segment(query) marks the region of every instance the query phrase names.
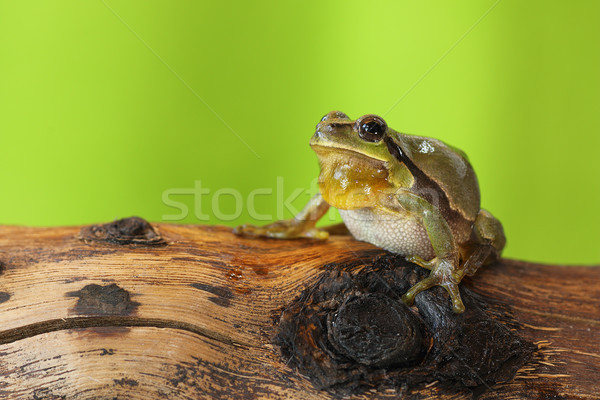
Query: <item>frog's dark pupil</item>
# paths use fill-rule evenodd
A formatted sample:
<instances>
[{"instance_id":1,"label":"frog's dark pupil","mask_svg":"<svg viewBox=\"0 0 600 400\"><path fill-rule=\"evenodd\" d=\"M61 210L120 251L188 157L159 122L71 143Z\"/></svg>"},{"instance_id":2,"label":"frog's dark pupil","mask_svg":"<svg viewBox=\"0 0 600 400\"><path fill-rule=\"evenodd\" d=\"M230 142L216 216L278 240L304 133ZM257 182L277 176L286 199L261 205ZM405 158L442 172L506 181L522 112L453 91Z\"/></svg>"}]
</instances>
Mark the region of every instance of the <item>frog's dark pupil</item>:
<instances>
[{"instance_id":1,"label":"frog's dark pupil","mask_svg":"<svg viewBox=\"0 0 600 400\"><path fill-rule=\"evenodd\" d=\"M382 127L378 122L374 121L370 121L365 123L364 123L362 127L365 132L375 135L379 135L383 133L382 131Z\"/></svg>"}]
</instances>

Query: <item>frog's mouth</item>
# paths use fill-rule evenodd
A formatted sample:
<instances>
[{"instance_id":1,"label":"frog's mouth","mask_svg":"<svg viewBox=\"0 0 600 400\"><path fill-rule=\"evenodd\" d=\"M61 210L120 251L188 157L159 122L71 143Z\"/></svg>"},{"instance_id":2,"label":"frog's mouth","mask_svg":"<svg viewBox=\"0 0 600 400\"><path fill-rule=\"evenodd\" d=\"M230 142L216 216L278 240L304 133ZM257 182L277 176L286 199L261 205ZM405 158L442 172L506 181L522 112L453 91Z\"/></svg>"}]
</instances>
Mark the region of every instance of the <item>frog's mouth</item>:
<instances>
[{"instance_id":1,"label":"frog's mouth","mask_svg":"<svg viewBox=\"0 0 600 400\"><path fill-rule=\"evenodd\" d=\"M352 166L357 169L368 170L388 170L388 164L387 160L382 160L365 154L352 149L340 146L336 146L311 143L311 148L314 150L318 157L321 165L345 165Z\"/></svg>"},{"instance_id":2,"label":"frog's mouth","mask_svg":"<svg viewBox=\"0 0 600 400\"><path fill-rule=\"evenodd\" d=\"M378 163L382 165L386 164L388 160L381 159L374 156L364 154L355 150L351 148L338 145L339 144L334 145L319 143L315 143L311 140L310 146L317 154L319 158L337 156L336 158L342 156L348 157L348 158L360 160L362 162L367 162Z\"/></svg>"}]
</instances>

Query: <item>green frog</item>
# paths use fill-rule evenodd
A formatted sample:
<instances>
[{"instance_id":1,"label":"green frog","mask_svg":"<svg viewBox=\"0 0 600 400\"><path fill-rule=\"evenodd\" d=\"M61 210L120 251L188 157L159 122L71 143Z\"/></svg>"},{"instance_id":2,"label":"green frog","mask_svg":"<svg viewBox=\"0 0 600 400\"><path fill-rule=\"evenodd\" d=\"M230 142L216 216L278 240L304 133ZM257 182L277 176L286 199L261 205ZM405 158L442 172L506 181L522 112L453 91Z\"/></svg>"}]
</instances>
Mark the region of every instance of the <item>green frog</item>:
<instances>
[{"instance_id":1,"label":"green frog","mask_svg":"<svg viewBox=\"0 0 600 400\"><path fill-rule=\"evenodd\" d=\"M348 230L356 239L371 243L388 251L405 256L408 261L430 270L430 275L412 287L401 297L406 304L412 305L417 294L434 286L441 286L449 293L454 313L462 313L465 308L460 296L458 286L465 275L473 275L477 269L498 259L506 242L501 223L489 212L480 208L480 195L477 179L465 153L436 139L400 133L390 128L381 116L369 114L353 121L341 111L331 111L320 120L309 144L318 156L320 166L319 191L295 218L276 222L264 226L242 225L235 229L236 234L286 239L297 238L327 239L328 231L316 227L317 222L331 206L337 208Z\"/></svg>"}]
</instances>

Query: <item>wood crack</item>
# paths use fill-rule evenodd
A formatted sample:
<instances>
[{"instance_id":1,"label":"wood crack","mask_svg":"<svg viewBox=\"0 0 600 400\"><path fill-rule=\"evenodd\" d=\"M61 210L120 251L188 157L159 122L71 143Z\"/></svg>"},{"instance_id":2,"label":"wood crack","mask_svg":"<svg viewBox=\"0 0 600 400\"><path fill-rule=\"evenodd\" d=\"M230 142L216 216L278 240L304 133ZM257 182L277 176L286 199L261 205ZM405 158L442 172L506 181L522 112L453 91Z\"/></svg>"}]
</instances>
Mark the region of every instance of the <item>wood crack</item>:
<instances>
[{"instance_id":1,"label":"wood crack","mask_svg":"<svg viewBox=\"0 0 600 400\"><path fill-rule=\"evenodd\" d=\"M232 338L224 334L212 331L193 324L172 320L153 318L143 318L124 316L93 316L89 317L79 317L65 318L49 320L7 330L0 332L0 344L6 344L51 332L74 329L117 327L143 327L166 328L186 331L201 336L229 345L244 348L255 348L260 347L253 344Z\"/></svg>"}]
</instances>

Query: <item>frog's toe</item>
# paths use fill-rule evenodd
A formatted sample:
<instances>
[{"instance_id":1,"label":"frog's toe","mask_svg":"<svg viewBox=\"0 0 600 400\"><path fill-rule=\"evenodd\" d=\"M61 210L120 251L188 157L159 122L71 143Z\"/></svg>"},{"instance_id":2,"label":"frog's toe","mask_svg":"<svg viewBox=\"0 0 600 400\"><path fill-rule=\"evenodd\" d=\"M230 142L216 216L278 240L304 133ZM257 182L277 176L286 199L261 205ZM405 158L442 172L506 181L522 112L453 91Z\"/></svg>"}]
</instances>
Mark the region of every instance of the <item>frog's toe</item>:
<instances>
[{"instance_id":1,"label":"frog's toe","mask_svg":"<svg viewBox=\"0 0 600 400\"><path fill-rule=\"evenodd\" d=\"M437 271L433 270L431 274L413 286L402 296L402 300L408 305L410 306L414 304L414 299L416 295L434 286L441 286L448 292L451 298L453 311L458 314L464 312L465 308L460 295L458 283L456 283L452 277L445 274L436 273Z\"/></svg>"},{"instance_id":2,"label":"frog's toe","mask_svg":"<svg viewBox=\"0 0 600 400\"><path fill-rule=\"evenodd\" d=\"M410 288L402 297L402 299L407 305L412 306L414 303L414 299L416 295L436 285L437 284L435 280L432 276L428 276L430 277L425 278Z\"/></svg>"},{"instance_id":3,"label":"frog's toe","mask_svg":"<svg viewBox=\"0 0 600 400\"><path fill-rule=\"evenodd\" d=\"M454 313L459 314L465 311L465 307L461 298L459 290L458 284L452 283L443 283L439 285L443 287L449 293L452 302L452 306Z\"/></svg>"},{"instance_id":4,"label":"frog's toe","mask_svg":"<svg viewBox=\"0 0 600 400\"><path fill-rule=\"evenodd\" d=\"M252 237L264 237L278 239L311 238L322 240L327 239L329 235L328 232L313 227L308 229L292 220L286 220L284 221L277 221L271 224L262 227L248 224L242 225L234 228L233 232L238 235Z\"/></svg>"},{"instance_id":5,"label":"frog's toe","mask_svg":"<svg viewBox=\"0 0 600 400\"><path fill-rule=\"evenodd\" d=\"M239 236L250 236L255 235L255 232L257 227L253 225L249 224L242 224L232 229L233 233Z\"/></svg>"},{"instance_id":6,"label":"frog's toe","mask_svg":"<svg viewBox=\"0 0 600 400\"><path fill-rule=\"evenodd\" d=\"M262 237L281 238L285 237L286 230L279 226L257 226L249 224L245 224L237 227L233 229L233 233L240 236L253 237Z\"/></svg>"},{"instance_id":7,"label":"frog's toe","mask_svg":"<svg viewBox=\"0 0 600 400\"><path fill-rule=\"evenodd\" d=\"M309 230L308 230L303 233L303 237L316 239L320 240L324 240L328 238L329 236L329 232L320 229L314 228Z\"/></svg>"},{"instance_id":8,"label":"frog's toe","mask_svg":"<svg viewBox=\"0 0 600 400\"><path fill-rule=\"evenodd\" d=\"M407 261L420 266L422 267L430 270L435 266L436 262L436 258L432 259L433 260L428 261L418 256L407 256L406 259Z\"/></svg>"}]
</instances>

